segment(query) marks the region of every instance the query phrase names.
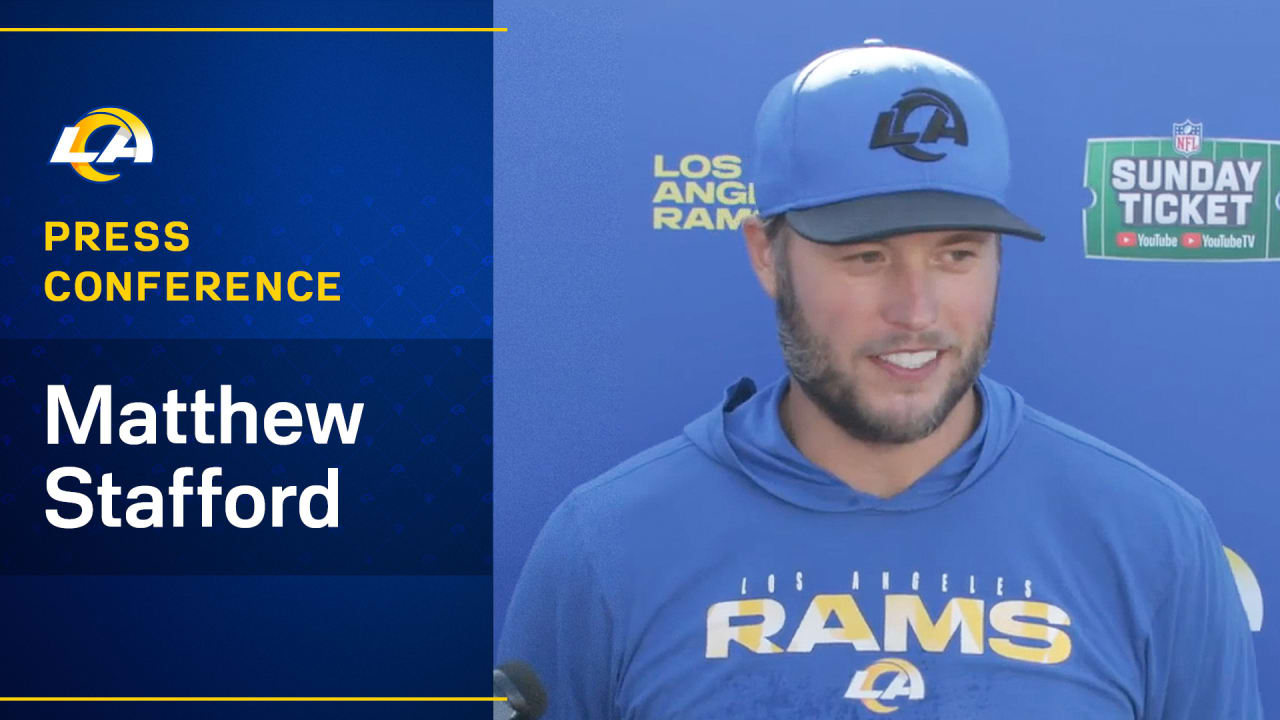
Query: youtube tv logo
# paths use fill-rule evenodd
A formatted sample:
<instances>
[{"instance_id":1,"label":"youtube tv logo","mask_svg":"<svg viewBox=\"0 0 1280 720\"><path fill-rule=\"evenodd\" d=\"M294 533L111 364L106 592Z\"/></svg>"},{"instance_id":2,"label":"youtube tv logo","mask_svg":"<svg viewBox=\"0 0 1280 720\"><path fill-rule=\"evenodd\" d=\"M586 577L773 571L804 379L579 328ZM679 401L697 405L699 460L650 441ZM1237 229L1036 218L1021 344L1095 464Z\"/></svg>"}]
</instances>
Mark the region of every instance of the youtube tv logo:
<instances>
[{"instance_id":1,"label":"youtube tv logo","mask_svg":"<svg viewBox=\"0 0 1280 720\"><path fill-rule=\"evenodd\" d=\"M1119 247L1135 247L1137 244L1137 233L1133 232L1117 232L1115 239L1116 245Z\"/></svg>"}]
</instances>

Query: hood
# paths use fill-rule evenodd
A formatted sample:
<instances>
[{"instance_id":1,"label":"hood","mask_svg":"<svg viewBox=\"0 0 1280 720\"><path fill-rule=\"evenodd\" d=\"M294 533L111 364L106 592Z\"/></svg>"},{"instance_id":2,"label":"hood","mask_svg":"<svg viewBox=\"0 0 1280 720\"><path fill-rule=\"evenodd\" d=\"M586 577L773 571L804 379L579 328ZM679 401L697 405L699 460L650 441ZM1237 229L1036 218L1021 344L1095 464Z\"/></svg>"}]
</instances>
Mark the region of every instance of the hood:
<instances>
[{"instance_id":1,"label":"hood","mask_svg":"<svg viewBox=\"0 0 1280 720\"><path fill-rule=\"evenodd\" d=\"M704 453L725 467L743 473L767 492L789 503L813 510L841 512L860 511L887 512L910 512L940 504L980 480L1011 442L1023 414L1024 401L1016 391L982 374L977 381L981 416L977 429L961 446L903 492L886 499L852 489L836 477L809 461L793 444L780 423L779 404L789 385L789 375L785 375L759 392L751 378L743 378L727 388L723 402L685 427L684 434Z\"/></svg>"}]
</instances>

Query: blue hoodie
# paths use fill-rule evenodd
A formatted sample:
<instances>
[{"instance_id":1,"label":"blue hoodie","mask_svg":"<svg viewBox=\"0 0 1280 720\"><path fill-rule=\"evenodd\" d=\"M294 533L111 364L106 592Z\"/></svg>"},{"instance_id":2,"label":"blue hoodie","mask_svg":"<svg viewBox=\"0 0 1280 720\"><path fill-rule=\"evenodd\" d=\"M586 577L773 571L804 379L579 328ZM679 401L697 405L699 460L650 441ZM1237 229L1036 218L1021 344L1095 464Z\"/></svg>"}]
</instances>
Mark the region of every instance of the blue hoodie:
<instances>
[{"instance_id":1,"label":"blue hoodie","mask_svg":"<svg viewBox=\"0 0 1280 720\"><path fill-rule=\"evenodd\" d=\"M784 432L777 409L788 387L786 376L758 393L749 378L730 386L723 403L688 425L681 435L641 453L577 489L555 510L533 546L508 612L498 660L526 660L540 676L550 697L547 719L784 718L1017 719L1255 720L1262 717L1252 638L1219 538L1201 503L1166 478L1107 444L1026 406L1018 393L986 376L979 376L980 424L963 445L905 491L887 500L854 490L801 455Z\"/></svg>"}]
</instances>

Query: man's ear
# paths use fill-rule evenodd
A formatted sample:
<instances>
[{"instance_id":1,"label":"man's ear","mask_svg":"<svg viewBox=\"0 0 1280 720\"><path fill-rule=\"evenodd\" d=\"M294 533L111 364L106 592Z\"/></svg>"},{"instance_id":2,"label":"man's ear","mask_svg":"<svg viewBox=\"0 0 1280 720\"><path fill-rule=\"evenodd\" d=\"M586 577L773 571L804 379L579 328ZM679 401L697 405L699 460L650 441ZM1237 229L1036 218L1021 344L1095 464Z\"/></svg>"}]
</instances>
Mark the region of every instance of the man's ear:
<instances>
[{"instance_id":1,"label":"man's ear","mask_svg":"<svg viewBox=\"0 0 1280 720\"><path fill-rule=\"evenodd\" d=\"M777 285L777 262L763 223L759 217L754 215L743 221L742 228L749 259L763 289L770 297L776 299ZM780 232L787 232L784 227ZM785 248L779 247L784 252ZM784 238L779 242L785 242Z\"/></svg>"}]
</instances>

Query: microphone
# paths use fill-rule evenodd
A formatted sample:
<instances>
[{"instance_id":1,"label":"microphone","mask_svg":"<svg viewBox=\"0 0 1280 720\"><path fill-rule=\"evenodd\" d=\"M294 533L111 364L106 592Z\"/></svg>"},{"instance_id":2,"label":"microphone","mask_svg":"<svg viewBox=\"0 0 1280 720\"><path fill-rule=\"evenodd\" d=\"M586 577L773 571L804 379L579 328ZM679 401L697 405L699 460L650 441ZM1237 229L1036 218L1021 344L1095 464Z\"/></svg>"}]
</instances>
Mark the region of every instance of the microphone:
<instances>
[{"instance_id":1,"label":"microphone","mask_svg":"<svg viewBox=\"0 0 1280 720\"><path fill-rule=\"evenodd\" d=\"M493 671L493 679L494 697L507 697L506 701L495 701L493 720L538 720L547 709L547 699L545 691L533 669L522 661L511 661L501 665Z\"/></svg>"}]
</instances>

